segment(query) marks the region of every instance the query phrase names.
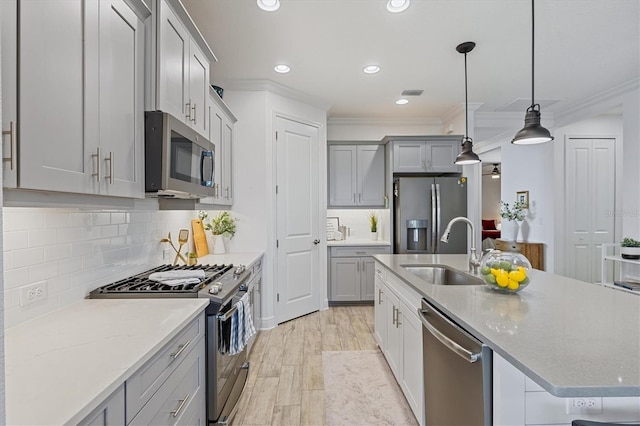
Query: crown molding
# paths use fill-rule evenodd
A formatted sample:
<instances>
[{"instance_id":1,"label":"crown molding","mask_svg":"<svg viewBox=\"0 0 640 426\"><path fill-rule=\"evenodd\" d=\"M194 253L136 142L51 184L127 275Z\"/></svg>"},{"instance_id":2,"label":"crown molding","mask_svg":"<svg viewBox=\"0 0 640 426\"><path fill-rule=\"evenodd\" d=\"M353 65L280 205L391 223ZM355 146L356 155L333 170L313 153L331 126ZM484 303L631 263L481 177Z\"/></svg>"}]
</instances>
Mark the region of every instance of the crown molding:
<instances>
[{"instance_id":1,"label":"crown molding","mask_svg":"<svg viewBox=\"0 0 640 426\"><path fill-rule=\"evenodd\" d=\"M622 103L622 97L631 91L640 89L640 78L636 78L594 95L572 103L565 108L555 113L557 126L560 127L603 113L612 108Z\"/></svg>"},{"instance_id":2,"label":"crown molding","mask_svg":"<svg viewBox=\"0 0 640 426\"><path fill-rule=\"evenodd\" d=\"M328 118L327 123L328 125L337 126L376 125L393 126L395 125L406 126L442 126L442 121L438 118L396 118L354 117L336 117L332 118Z\"/></svg>"},{"instance_id":3,"label":"crown molding","mask_svg":"<svg viewBox=\"0 0 640 426\"><path fill-rule=\"evenodd\" d=\"M255 79L228 79L221 82L224 86L225 90L244 91L265 91L291 99L305 103L323 110L327 111L331 108L332 104L322 99L312 96L276 82L266 79L259 80Z\"/></svg>"}]
</instances>

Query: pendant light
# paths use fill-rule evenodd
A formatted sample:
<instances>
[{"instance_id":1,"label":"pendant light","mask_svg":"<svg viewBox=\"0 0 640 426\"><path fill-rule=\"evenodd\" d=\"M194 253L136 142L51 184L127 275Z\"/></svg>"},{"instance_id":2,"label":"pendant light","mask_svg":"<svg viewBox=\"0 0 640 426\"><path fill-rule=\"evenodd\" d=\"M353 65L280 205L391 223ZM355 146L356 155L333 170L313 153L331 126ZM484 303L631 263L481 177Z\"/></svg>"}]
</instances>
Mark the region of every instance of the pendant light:
<instances>
[{"instance_id":1,"label":"pendant light","mask_svg":"<svg viewBox=\"0 0 640 426\"><path fill-rule=\"evenodd\" d=\"M534 0L531 0L532 19L531 58L531 64L532 68L531 77L532 77L531 84L532 97L531 106L527 109L525 117L525 125L515 136L511 143L516 144L523 145L545 143L554 139L550 132L540 124L541 119L540 104L535 104L534 97L534 45L535 33L534 10Z\"/></svg>"},{"instance_id":2,"label":"pendant light","mask_svg":"<svg viewBox=\"0 0 640 426\"><path fill-rule=\"evenodd\" d=\"M491 173L491 178L494 179L499 179L500 177L500 172L497 166L498 166L498 163L494 163L493 165L494 167Z\"/></svg>"},{"instance_id":3,"label":"pendant light","mask_svg":"<svg viewBox=\"0 0 640 426\"><path fill-rule=\"evenodd\" d=\"M472 147L473 143L471 138L468 137L468 111L467 88L467 54L473 50L476 44L470 41L459 44L456 48L457 52L464 54L465 62L465 135L462 140L462 151L455 159L454 164L461 165L466 165L478 163L480 162L478 155L474 153Z\"/></svg>"}]
</instances>

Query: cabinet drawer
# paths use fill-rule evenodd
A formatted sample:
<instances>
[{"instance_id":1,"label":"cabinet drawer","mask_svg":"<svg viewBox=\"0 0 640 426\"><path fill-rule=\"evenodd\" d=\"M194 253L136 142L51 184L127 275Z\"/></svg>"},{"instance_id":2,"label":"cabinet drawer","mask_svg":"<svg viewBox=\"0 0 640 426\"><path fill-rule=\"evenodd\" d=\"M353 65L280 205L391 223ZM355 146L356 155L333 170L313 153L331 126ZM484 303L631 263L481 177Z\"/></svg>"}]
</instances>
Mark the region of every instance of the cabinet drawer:
<instances>
[{"instance_id":1,"label":"cabinet drawer","mask_svg":"<svg viewBox=\"0 0 640 426\"><path fill-rule=\"evenodd\" d=\"M343 257L366 256L371 256L375 254L389 254L391 250L390 246L351 246L347 247L331 247L331 257Z\"/></svg>"},{"instance_id":2,"label":"cabinet drawer","mask_svg":"<svg viewBox=\"0 0 640 426\"><path fill-rule=\"evenodd\" d=\"M193 350L199 340L203 340L205 323L204 313L188 325L137 372L126 382L126 406L127 420L132 419L163 384L169 376Z\"/></svg>"},{"instance_id":3,"label":"cabinet drawer","mask_svg":"<svg viewBox=\"0 0 640 426\"><path fill-rule=\"evenodd\" d=\"M205 344L204 339L200 339L191 352L169 377L165 383L144 406L132 421L130 425L166 425L185 424L186 420L194 415L193 408L204 407L205 393L204 375L205 361Z\"/></svg>"}]
</instances>

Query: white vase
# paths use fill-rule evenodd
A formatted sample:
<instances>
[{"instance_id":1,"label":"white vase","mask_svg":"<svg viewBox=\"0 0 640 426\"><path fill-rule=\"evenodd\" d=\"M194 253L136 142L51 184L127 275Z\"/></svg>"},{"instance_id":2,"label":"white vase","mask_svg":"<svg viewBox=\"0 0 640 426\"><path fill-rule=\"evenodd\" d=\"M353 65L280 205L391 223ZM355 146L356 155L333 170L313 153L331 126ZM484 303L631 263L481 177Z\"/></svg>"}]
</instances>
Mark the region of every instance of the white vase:
<instances>
[{"instance_id":1,"label":"white vase","mask_svg":"<svg viewBox=\"0 0 640 426\"><path fill-rule=\"evenodd\" d=\"M226 252L224 241L224 239L222 235L213 235L213 254L225 254Z\"/></svg>"},{"instance_id":2,"label":"white vase","mask_svg":"<svg viewBox=\"0 0 640 426\"><path fill-rule=\"evenodd\" d=\"M501 228L501 239L508 241L517 241L520 228L520 224L516 221L508 220L503 220Z\"/></svg>"},{"instance_id":3,"label":"white vase","mask_svg":"<svg viewBox=\"0 0 640 426\"><path fill-rule=\"evenodd\" d=\"M620 250L621 256L626 259L640 259L640 247L621 247Z\"/></svg>"},{"instance_id":4,"label":"white vase","mask_svg":"<svg viewBox=\"0 0 640 426\"><path fill-rule=\"evenodd\" d=\"M370 239L375 241L376 240L378 239L378 233L376 232L370 232Z\"/></svg>"}]
</instances>

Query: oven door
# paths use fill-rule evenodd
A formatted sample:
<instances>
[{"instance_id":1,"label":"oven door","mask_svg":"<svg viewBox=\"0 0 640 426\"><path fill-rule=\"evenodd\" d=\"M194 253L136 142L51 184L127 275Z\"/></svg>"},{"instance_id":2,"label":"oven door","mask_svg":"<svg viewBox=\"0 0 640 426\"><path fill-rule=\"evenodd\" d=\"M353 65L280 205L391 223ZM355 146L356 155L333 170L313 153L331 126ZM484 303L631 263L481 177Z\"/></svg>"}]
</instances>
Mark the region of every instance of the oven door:
<instances>
[{"instance_id":1,"label":"oven door","mask_svg":"<svg viewBox=\"0 0 640 426\"><path fill-rule=\"evenodd\" d=\"M211 338L207 344L208 352L207 361L210 367L207 372L208 400L208 411L209 423L220 424L229 424L235 414L238 402L248 376L247 347L237 354L231 355L227 353L223 354L219 351L218 344L221 334L230 329L231 318L235 305L246 292L240 290L231 300L221 307L216 314L207 315L208 330L206 335Z\"/></svg>"}]
</instances>

